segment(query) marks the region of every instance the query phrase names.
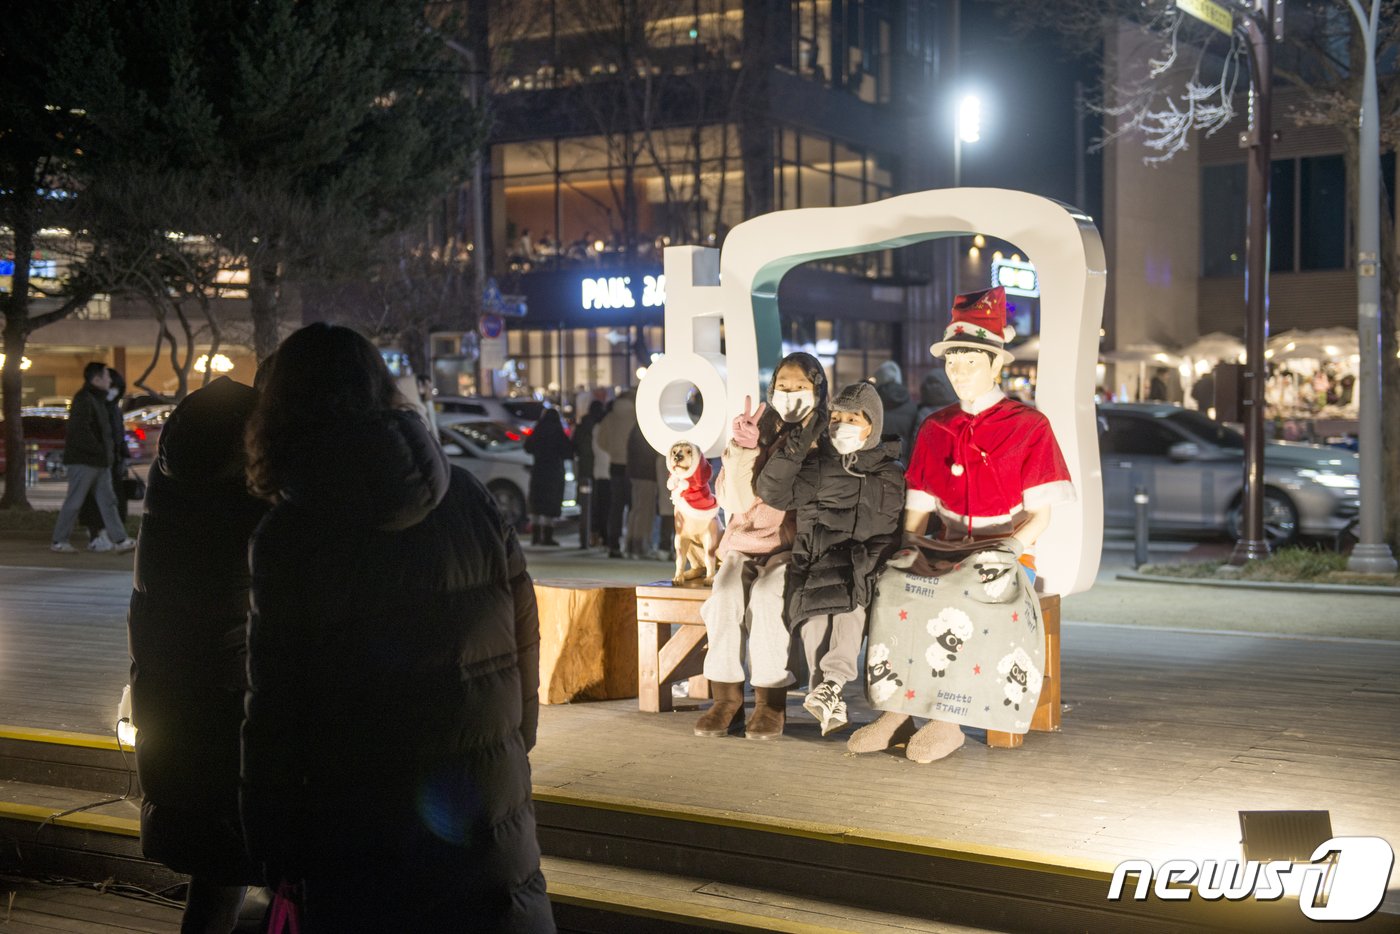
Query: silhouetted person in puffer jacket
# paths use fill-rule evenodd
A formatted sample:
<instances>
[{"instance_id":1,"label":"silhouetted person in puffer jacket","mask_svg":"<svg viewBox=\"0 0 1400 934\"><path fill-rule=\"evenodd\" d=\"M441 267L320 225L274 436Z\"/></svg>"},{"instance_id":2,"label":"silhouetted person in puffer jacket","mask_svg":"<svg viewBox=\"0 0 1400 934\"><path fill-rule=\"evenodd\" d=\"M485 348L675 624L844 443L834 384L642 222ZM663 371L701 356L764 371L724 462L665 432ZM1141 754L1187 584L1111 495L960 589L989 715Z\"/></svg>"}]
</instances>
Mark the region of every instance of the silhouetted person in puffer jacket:
<instances>
[{"instance_id":1,"label":"silhouetted person in puffer jacket","mask_svg":"<svg viewBox=\"0 0 1400 934\"><path fill-rule=\"evenodd\" d=\"M436 931L553 932L554 924L539 864L528 757L537 725L538 621L532 585L514 530L502 520L491 495L471 474L450 465L420 417L404 409L378 351L350 329L315 323L293 334L280 347L248 432L250 485L275 504L256 532L251 551L253 606L249 624L249 690L243 736L242 812L250 851L264 866L269 883L301 882L303 932L432 932Z\"/></svg>"}]
</instances>

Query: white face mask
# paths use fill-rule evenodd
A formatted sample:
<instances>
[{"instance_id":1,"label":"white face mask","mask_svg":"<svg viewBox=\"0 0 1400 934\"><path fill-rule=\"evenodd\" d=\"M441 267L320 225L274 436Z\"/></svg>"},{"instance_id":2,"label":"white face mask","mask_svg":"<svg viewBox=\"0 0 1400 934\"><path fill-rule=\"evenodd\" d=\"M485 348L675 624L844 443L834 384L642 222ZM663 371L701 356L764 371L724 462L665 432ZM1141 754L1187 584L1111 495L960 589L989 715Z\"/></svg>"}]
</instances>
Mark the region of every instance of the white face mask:
<instances>
[{"instance_id":1,"label":"white face mask","mask_svg":"<svg viewBox=\"0 0 1400 934\"><path fill-rule=\"evenodd\" d=\"M774 391L772 395L772 406L786 422L795 422L800 420L813 410L815 402L815 395L813 390L801 390L796 392Z\"/></svg>"},{"instance_id":2,"label":"white face mask","mask_svg":"<svg viewBox=\"0 0 1400 934\"><path fill-rule=\"evenodd\" d=\"M115 401L119 394L117 389L113 388L107 391L107 401Z\"/></svg>"},{"instance_id":3,"label":"white face mask","mask_svg":"<svg viewBox=\"0 0 1400 934\"><path fill-rule=\"evenodd\" d=\"M841 454L850 454L861 450L866 440L862 435L865 430L862 426L849 423L842 423L831 429L830 436L833 447Z\"/></svg>"}]
</instances>

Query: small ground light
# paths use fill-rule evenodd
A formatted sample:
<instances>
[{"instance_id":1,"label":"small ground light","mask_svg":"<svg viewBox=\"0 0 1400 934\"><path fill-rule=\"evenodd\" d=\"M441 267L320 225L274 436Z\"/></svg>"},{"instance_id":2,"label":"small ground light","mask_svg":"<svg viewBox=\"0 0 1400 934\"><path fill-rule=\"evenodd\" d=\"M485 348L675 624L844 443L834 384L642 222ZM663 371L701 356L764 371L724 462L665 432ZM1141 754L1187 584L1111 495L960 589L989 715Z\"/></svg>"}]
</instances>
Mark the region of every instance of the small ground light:
<instances>
[{"instance_id":1,"label":"small ground light","mask_svg":"<svg viewBox=\"0 0 1400 934\"><path fill-rule=\"evenodd\" d=\"M1240 811L1241 842L1245 859L1258 861L1283 860L1302 862L1308 861L1317 847L1333 837L1329 810L1306 810L1302 811Z\"/></svg>"}]
</instances>

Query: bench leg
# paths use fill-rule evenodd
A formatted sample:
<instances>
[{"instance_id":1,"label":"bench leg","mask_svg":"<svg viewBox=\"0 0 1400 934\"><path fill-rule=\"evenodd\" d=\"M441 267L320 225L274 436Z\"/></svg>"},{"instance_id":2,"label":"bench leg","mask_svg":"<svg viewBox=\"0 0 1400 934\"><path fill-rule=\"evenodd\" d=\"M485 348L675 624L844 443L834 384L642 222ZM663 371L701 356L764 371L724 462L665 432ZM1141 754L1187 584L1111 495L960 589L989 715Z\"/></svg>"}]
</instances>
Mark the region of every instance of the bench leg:
<instances>
[{"instance_id":1,"label":"bench leg","mask_svg":"<svg viewBox=\"0 0 1400 934\"><path fill-rule=\"evenodd\" d=\"M662 645L669 640L671 625L649 622L638 622L638 698L639 710L643 712L659 712L673 710L673 704L669 684L663 685L660 680L659 656Z\"/></svg>"}]
</instances>

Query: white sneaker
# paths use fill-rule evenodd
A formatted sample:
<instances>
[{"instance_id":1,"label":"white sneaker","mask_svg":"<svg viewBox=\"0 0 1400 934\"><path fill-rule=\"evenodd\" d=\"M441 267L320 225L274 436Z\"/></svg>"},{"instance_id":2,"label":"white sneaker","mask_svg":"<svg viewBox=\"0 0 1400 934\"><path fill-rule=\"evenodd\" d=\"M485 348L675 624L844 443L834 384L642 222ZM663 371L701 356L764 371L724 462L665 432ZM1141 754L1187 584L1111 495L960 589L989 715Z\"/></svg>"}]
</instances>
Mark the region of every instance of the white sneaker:
<instances>
[{"instance_id":1,"label":"white sneaker","mask_svg":"<svg viewBox=\"0 0 1400 934\"><path fill-rule=\"evenodd\" d=\"M56 542L51 544L51 551L56 553L69 554L77 553L77 548L66 542Z\"/></svg>"},{"instance_id":2,"label":"white sneaker","mask_svg":"<svg viewBox=\"0 0 1400 934\"><path fill-rule=\"evenodd\" d=\"M120 542L113 544L111 550L115 553L119 554L133 551L137 545L135 537L127 537Z\"/></svg>"},{"instance_id":3,"label":"white sneaker","mask_svg":"<svg viewBox=\"0 0 1400 934\"><path fill-rule=\"evenodd\" d=\"M803 707L820 722L823 736L846 725L846 706L841 696L841 686L834 681L829 680L823 682L804 699ZM836 720L839 712L839 722Z\"/></svg>"},{"instance_id":4,"label":"white sneaker","mask_svg":"<svg viewBox=\"0 0 1400 934\"><path fill-rule=\"evenodd\" d=\"M104 529L94 538L90 542L88 546L88 550L94 552L108 552L113 550L114 546L107 535Z\"/></svg>"}]
</instances>

